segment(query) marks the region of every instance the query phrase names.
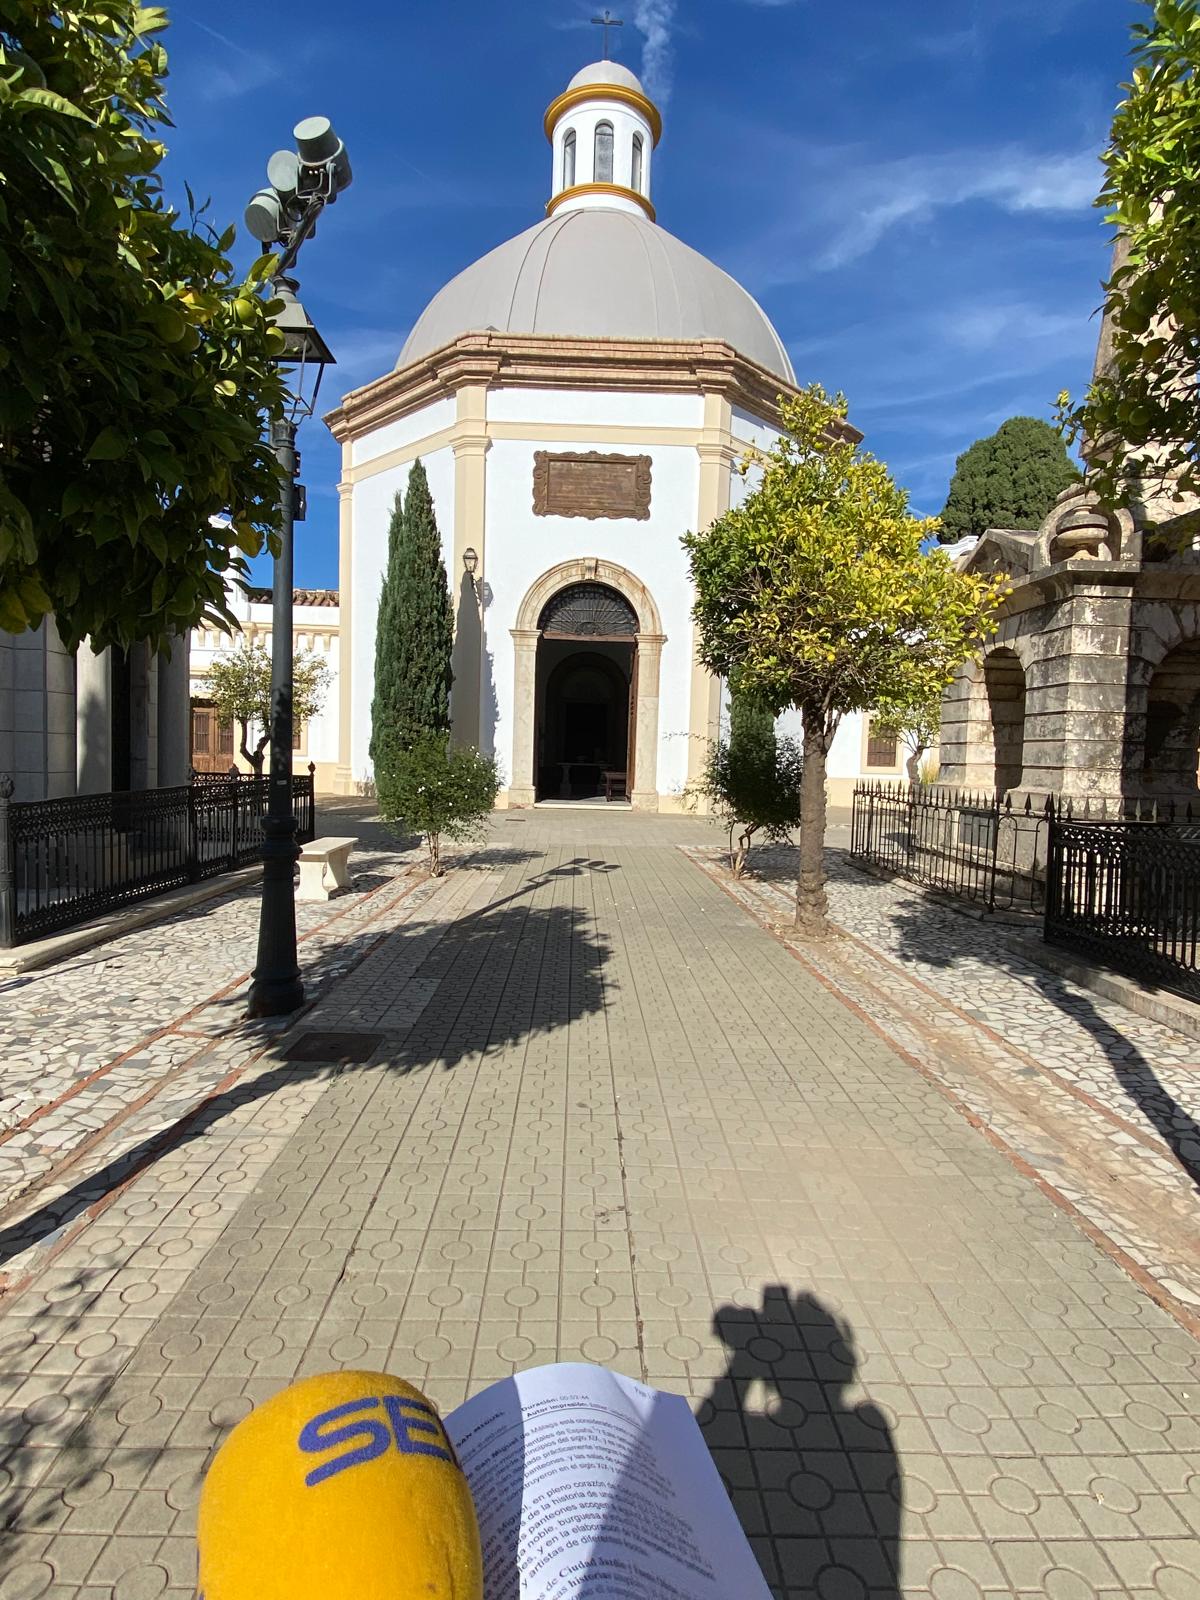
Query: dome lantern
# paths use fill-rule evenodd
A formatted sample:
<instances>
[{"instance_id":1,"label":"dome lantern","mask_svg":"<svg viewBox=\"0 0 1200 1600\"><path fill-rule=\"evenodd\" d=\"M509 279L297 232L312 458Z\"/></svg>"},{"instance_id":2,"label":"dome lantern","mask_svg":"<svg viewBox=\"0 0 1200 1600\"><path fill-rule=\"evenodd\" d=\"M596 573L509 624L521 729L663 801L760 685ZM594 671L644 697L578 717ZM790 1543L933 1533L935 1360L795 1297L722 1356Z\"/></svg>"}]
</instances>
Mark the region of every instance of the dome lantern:
<instances>
[{"instance_id":1,"label":"dome lantern","mask_svg":"<svg viewBox=\"0 0 1200 1600\"><path fill-rule=\"evenodd\" d=\"M601 207L655 217L650 198L651 154L661 135L661 116L634 74L616 62L604 59L582 69L546 110L544 127L552 148L552 191L547 213Z\"/></svg>"}]
</instances>

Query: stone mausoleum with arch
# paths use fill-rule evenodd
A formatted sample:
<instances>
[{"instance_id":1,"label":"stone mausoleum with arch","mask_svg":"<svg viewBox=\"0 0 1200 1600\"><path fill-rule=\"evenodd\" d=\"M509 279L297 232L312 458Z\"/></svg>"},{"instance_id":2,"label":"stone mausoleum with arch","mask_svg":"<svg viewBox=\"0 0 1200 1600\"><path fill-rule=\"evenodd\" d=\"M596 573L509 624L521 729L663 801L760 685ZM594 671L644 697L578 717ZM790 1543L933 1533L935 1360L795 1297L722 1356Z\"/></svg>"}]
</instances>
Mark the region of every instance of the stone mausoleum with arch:
<instances>
[{"instance_id":1,"label":"stone mausoleum with arch","mask_svg":"<svg viewBox=\"0 0 1200 1600\"><path fill-rule=\"evenodd\" d=\"M794 392L795 378L784 345L755 299L721 269L657 225L650 192L660 115L631 71L609 60L584 68L546 110L544 127L553 154L546 218L472 263L437 294L416 321L392 372L349 394L327 420L341 446L339 792L353 793L372 777L368 755L377 609L392 505L418 456L428 472L455 606L453 737L497 755L504 779L501 805L624 793L641 810L675 809L719 727L723 689L695 659L689 576L679 537L724 512L744 487L736 466L749 446L767 447L775 435L780 395ZM835 794L863 771L869 744L864 718L848 718L830 759ZM895 746L875 753L882 776L902 771Z\"/></svg>"},{"instance_id":2,"label":"stone mausoleum with arch","mask_svg":"<svg viewBox=\"0 0 1200 1600\"><path fill-rule=\"evenodd\" d=\"M1105 507L1085 482L1063 491L1037 531L988 530L958 563L969 571L1006 573L1012 583L996 631L978 659L961 669L942 703L940 781L1016 796L1058 794L1075 801L1200 800L1200 557L1194 505L1176 502L1163 488L1119 511Z\"/></svg>"}]
</instances>

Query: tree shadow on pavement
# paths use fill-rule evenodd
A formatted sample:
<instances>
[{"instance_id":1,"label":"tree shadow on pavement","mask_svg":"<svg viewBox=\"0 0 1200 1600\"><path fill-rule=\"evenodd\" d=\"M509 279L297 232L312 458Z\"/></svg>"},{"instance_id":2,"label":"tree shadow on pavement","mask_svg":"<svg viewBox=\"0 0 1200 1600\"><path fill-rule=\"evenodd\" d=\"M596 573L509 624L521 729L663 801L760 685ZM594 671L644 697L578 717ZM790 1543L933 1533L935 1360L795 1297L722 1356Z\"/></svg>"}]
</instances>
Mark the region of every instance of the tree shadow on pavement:
<instances>
[{"instance_id":1,"label":"tree shadow on pavement","mask_svg":"<svg viewBox=\"0 0 1200 1600\"><path fill-rule=\"evenodd\" d=\"M903 1490L901 1469L888 1420L872 1402L850 1398L858 1368L851 1326L811 1292L790 1293L785 1285L765 1285L758 1308L724 1305L714 1313L713 1330L730 1351L725 1369L706 1396L697 1419L748 1536L760 1546L769 1539L783 1570L766 1574L778 1592L849 1596L869 1593L873 1600L901 1600L899 1525ZM765 1391L765 1406L754 1410L751 1403Z\"/></svg>"},{"instance_id":2,"label":"tree shadow on pavement","mask_svg":"<svg viewBox=\"0 0 1200 1600\"><path fill-rule=\"evenodd\" d=\"M436 1068L449 1071L536 1035L551 1034L604 1007L609 946L586 911L573 905L532 906L527 896L542 885L611 865L578 859L525 880L517 891L445 924L410 922L383 937L367 931L346 942L342 967L352 965L356 954L367 952L358 976L372 978L374 990L391 1005L411 996L411 1012L404 1022L360 1020L341 1013L324 1027L382 1032L385 1039L364 1064L298 1062L285 1057L294 1032L322 1028L320 1013L304 1017L271 1042L249 1076L201 1101L186 1115L133 1145L97 1171L88 1168L86 1152L73 1163L80 1175L68 1189L0 1228L0 1267L50 1235L64 1229L105 1196L133 1179L168 1151L202 1138L233 1112L264 1099L298 1079L346 1072L407 1073Z\"/></svg>"},{"instance_id":3,"label":"tree shadow on pavement","mask_svg":"<svg viewBox=\"0 0 1200 1600\"><path fill-rule=\"evenodd\" d=\"M97 1331L95 1317L89 1316L111 1273L103 1267L79 1271L68 1300L31 1318L8 1320L0 1337L0 1374L24 1380L0 1412L0 1594L40 1595L52 1576L30 1547L30 1541L61 1526L73 1509L101 1501L112 1488L109 1445L98 1437L97 1420L118 1379L126 1355ZM44 1359L71 1347L72 1336L77 1336L74 1372L56 1364L54 1380L30 1383L28 1377ZM123 1452L123 1467L136 1478L157 1460L158 1450L134 1446Z\"/></svg>"},{"instance_id":4,"label":"tree shadow on pavement","mask_svg":"<svg viewBox=\"0 0 1200 1600\"><path fill-rule=\"evenodd\" d=\"M940 970L950 970L966 961L982 962L1008 975L1033 995L1045 1001L1090 1038L1102 1053L1116 1082L1134 1109L1152 1125L1192 1184L1200 1191L1200 1125L1163 1086L1153 1067L1135 1044L1094 1004L1087 992L1042 966L1006 939L1000 928L969 919L950 908L923 901L914 886L914 904L889 915L897 936L897 957ZM833 873L857 885L883 887L888 881L854 867L844 859L835 865Z\"/></svg>"}]
</instances>

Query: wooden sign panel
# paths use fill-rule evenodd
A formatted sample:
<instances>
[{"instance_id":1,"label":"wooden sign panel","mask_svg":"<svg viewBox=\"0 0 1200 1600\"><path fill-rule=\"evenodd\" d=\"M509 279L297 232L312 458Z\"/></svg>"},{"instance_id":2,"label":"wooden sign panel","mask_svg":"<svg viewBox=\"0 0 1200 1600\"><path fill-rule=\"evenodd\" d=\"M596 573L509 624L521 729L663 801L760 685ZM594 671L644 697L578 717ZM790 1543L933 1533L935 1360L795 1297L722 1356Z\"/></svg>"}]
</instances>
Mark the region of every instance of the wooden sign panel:
<instances>
[{"instance_id":1,"label":"wooden sign panel","mask_svg":"<svg viewBox=\"0 0 1200 1600\"><path fill-rule=\"evenodd\" d=\"M650 513L651 485L651 459L648 455L632 456L614 454L537 451L534 456L533 505L534 515L647 520Z\"/></svg>"}]
</instances>

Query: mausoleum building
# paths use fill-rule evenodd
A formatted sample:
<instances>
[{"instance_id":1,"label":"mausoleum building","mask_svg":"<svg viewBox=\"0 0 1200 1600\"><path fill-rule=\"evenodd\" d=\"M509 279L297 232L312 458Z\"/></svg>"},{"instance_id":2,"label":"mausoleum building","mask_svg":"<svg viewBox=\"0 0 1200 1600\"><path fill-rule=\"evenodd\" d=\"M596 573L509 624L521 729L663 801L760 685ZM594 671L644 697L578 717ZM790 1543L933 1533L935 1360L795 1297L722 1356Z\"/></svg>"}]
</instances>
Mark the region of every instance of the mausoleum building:
<instances>
[{"instance_id":1,"label":"mausoleum building","mask_svg":"<svg viewBox=\"0 0 1200 1600\"><path fill-rule=\"evenodd\" d=\"M341 445L339 792L353 793L371 779L369 749L377 609L392 506L418 456L427 470L455 603L453 736L498 756L504 780L501 805L627 792L635 808L675 809L719 728L723 688L697 662L691 615L692 594L680 537L724 512L745 485L735 466L750 446L768 447L776 432L779 395L794 392L795 376L783 343L762 308L730 275L657 224L651 191L661 117L634 74L606 60L579 71L544 114L553 178L545 218L475 261L443 288L417 318L392 372L348 395L327 420ZM863 770L898 774L902 751L871 747L888 762L869 770L865 718L847 718L830 761L834 798Z\"/></svg>"}]
</instances>

